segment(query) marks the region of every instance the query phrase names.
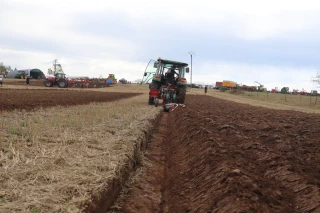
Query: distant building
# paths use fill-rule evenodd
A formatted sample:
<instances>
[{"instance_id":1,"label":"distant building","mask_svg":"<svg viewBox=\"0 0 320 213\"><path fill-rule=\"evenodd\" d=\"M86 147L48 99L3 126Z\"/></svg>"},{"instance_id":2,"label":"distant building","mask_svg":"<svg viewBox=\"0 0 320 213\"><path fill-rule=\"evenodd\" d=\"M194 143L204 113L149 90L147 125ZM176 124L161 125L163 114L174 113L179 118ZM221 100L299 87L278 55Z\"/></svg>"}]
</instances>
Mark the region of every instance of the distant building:
<instances>
[{"instance_id":1,"label":"distant building","mask_svg":"<svg viewBox=\"0 0 320 213\"><path fill-rule=\"evenodd\" d=\"M17 76L22 76L21 74L27 75L31 77L33 79L43 79L45 78L45 74L39 69L35 69L37 68L33 69L17 70L16 70L9 72L6 77L9 78L16 78L16 76L19 77Z\"/></svg>"}]
</instances>

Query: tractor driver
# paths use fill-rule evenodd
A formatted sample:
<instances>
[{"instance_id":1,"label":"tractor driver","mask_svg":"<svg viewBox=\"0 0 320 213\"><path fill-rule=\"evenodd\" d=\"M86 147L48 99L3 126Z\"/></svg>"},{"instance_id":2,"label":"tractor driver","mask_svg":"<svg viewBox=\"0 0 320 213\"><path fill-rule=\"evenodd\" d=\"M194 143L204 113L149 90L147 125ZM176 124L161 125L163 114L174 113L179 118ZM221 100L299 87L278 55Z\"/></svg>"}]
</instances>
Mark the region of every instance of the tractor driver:
<instances>
[{"instance_id":1,"label":"tractor driver","mask_svg":"<svg viewBox=\"0 0 320 213\"><path fill-rule=\"evenodd\" d=\"M173 67L169 70L168 71L166 74L166 78L167 76L168 83L174 84L175 79L174 75L177 74L177 75L179 74L175 72L175 67Z\"/></svg>"}]
</instances>

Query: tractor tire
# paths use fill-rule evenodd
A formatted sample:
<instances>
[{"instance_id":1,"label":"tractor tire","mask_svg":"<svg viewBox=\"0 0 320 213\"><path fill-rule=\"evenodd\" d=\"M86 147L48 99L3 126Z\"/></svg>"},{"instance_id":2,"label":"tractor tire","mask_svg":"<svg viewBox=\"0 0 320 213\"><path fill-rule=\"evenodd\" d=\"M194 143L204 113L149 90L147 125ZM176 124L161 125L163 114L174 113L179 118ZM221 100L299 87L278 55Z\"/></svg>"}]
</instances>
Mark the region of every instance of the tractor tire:
<instances>
[{"instance_id":1,"label":"tractor tire","mask_svg":"<svg viewBox=\"0 0 320 213\"><path fill-rule=\"evenodd\" d=\"M52 87L53 86L53 82L49 81L46 81L45 84L46 87Z\"/></svg>"},{"instance_id":2,"label":"tractor tire","mask_svg":"<svg viewBox=\"0 0 320 213\"><path fill-rule=\"evenodd\" d=\"M179 92L177 100L177 103L182 104L184 104L186 95L186 87L184 86L179 88Z\"/></svg>"},{"instance_id":3,"label":"tractor tire","mask_svg":"<svg viewBox=\"0 0 320 213\"><path fill-rule=\"evenodd\" d=\"M149 89L159 89L160 87L160 85L159 84L155 82L151 82L149 85Z\"/></svg>"},{"instance_id":4,"label":"tractor tire","mask_svg":"<svg viewBox=\"0 0 320 213\"><path fill-rule=\"evenodd\" d=\"M57 83L59 88L66 88L68 85L66 81L64 80L59 80Z\"/></svg>"}]
</instances>

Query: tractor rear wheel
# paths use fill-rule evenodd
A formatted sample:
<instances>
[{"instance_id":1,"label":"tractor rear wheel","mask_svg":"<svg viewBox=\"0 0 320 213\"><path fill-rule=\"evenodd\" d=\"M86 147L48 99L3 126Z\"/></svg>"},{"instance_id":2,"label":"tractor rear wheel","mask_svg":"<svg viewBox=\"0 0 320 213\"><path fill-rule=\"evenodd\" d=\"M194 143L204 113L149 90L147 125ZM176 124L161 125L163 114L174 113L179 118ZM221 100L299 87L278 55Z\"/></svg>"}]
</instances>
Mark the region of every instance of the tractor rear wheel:
<instances>
[{"instance_id":1,"label":"tractor rear wheel","mask_svg":"<svg viewBox=\"0 0 320 213\"><path fill-rule=\"evenodd\" d=\"M186 86L182 86L184 87L180 87L179 90L179 94L177 99L177 103L182 104L184 104L186 95Z\"/></svg>"},{"instance_id":2,"label":"tractor rear wheel","mask_svg":"<svg viewBox=\"0 0 320 213\"><path fill-rule=\"evenodd\" d=\"M46 81L45 84L46 87L52 87L53 85L54 84L50 81Z\"/></svg>"},{"instance_id":3,"label":"tractor rear wheel","mask_svg":"<svg viewBox=\"0 0 320 213\"><path fill-rule=\"evenodd\" d=\"M160 85L156 82L151 82L149 85L149 89L159 89L160 87Z\"/></svg>"},{"instance_id":4,"label":"tractor rear wheel","mask_svg":"<svg viewBox=\"0 0 320 213\"><path fill-rule=\"evenodd\" d=\"M58 86L61 88L66 88L68 85L66 81L64 80L59 80L58 82Z\"/></svg>"}]
</instances>

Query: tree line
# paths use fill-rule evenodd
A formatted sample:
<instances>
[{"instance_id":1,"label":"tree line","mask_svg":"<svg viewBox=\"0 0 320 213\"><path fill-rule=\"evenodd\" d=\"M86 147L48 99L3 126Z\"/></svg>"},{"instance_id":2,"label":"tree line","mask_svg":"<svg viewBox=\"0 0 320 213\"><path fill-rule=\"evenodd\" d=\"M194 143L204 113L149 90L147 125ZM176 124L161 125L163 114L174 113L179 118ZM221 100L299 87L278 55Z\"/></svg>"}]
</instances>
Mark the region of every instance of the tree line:
<instances>
[{"instance_id":1,"label":"tree line","mask_svg":"<svg viewBox=\"0 0 320 213\"><path fill-rule=\"evenodd\" d=\"M2 63L4 62L0 62L0 75L2 75L6 76L9 72L13 71L13 69L12 69L10 65L7 66ZM16 71L18 69L16 68L15 67L14 71Z\"/></svg>"}]
</instances>

